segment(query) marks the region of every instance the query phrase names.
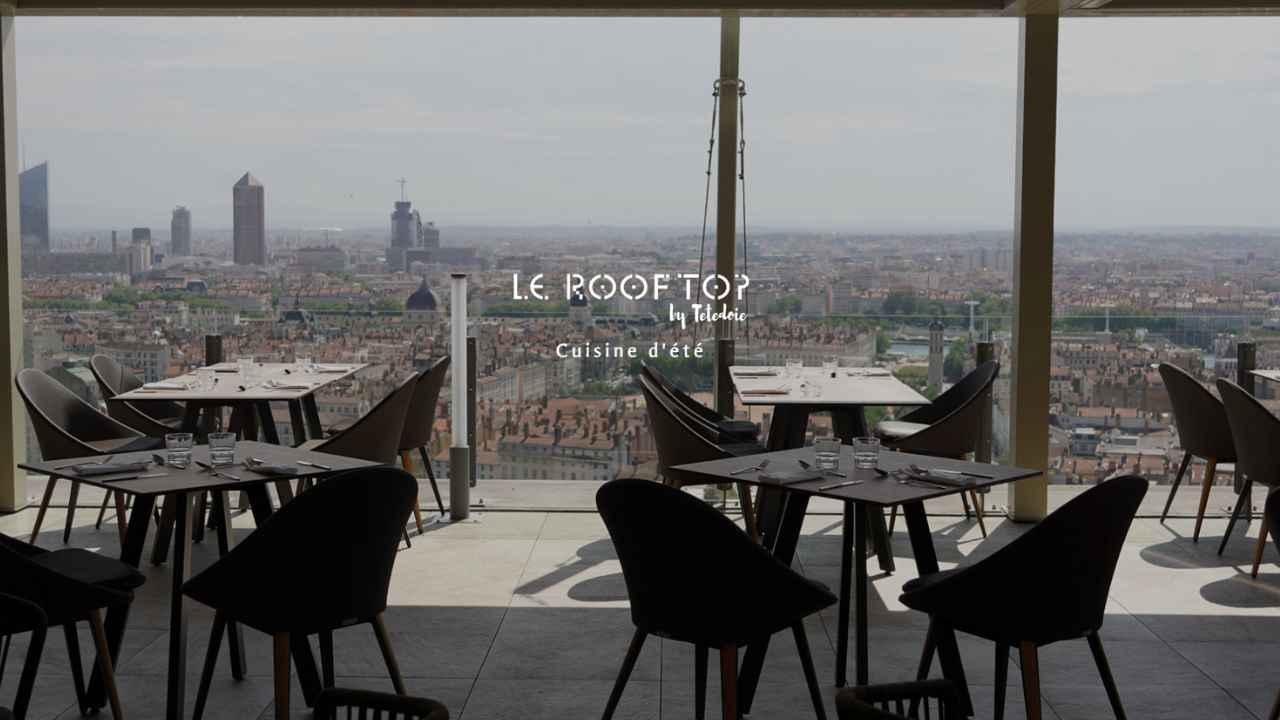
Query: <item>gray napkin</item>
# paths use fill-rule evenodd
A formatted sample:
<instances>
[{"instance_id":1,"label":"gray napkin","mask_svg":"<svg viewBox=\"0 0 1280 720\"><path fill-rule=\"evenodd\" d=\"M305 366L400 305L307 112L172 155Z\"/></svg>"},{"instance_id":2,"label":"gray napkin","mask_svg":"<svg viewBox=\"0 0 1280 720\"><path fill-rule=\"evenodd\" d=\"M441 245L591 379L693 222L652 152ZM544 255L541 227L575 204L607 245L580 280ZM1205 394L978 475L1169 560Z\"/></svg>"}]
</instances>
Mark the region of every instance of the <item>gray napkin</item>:
<instances>
[{"instance_id":1,"label":"gray napkin","mask_svg":"<svg viewBox=\"0 0 1280 720\"><path fill-rule=\"evenodd\" d=\"M150 461L143 460L131 463L88 463L74 466L70 469L79 476L90 476L128 472L135 472L147 469L151 465Z\"/></svg>"},{"instance_id":2,"label":"gray napkin","mask_svg":"<svg viewBox=\"0 0 1280 720\"><path fill-rule=\"evenodd\" d=\"M243 464L246 468L258 473L272 475L293 475L297 473L296 468L285 464L271 461L257 460L245 460Z\"/></svg>"},{"instance_id":3,"label":"gray napkin","mask_svg":"<svg viewBox=\"0 0 1280 720\"><path fill-rule=\"evenodd\" d=\"M823 474L817 471L809 470L801 470L797 471L789 471L761 474L758 478L760 481L784 485L823 478Z\"/></svg>"}]
</instances>

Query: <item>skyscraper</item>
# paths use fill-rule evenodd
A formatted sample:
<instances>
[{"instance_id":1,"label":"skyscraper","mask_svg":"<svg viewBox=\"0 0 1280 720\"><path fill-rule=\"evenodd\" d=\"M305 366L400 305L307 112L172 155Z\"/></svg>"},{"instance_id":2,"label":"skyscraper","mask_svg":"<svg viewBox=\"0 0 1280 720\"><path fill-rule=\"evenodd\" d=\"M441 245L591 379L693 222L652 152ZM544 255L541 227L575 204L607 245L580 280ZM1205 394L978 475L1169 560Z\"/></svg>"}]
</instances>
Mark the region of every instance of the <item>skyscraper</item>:
<instances>
[{"instance_id":1,"label":"skyscraper","mask_svg":"<svg viewBox=\"0 0 1280 720\"><path fill-rule=\"evenodd\" d=\"M247 172L233 187L233 262L238 265L266 266L264 187L252 174Z\"/></svg>"},{"instance_id":2,"label":"skyscraper","mask_svg":"<svg viewBox=\"0 0 1280 720\"><path fill-rule=\"evenodd\" d=\"M49 252L50 246L48 208L48 169L46 161L19 174L20 224L21 248L23 252Z\"/></svg>"},{"instance_id":3,"label":"skyscraper","mask_svg":"<svg viewBox=\"0 0 1280 720\"><path fill-rule=\"evenodd\" d=\"M191 256L191 212L184 206L176 206L173 211L171 226L171 254L176 257Z\"/></svg>"},{"instance_id":4,"label":"skyscraper","mask_svg":"<svg viewBox=\"0 0 1280 720\"><path fill-rule=\"evenodd\" d=\"M151 233L149 228L144 228L136 227L132 229L132 243L135 244L144 243L150 244L151 238Z\"/></svg>"},{"instance_id":5,"label":"skyscraper","mask_svg":"<svg viewBox=\"0 0 1280 720\"><path fill-rule=\"evenodd\" d=\"M410 209L411 205L409 201L402 200L395 202L395 210L392 215L391 248L417 248L421 246L422 223L418 211Z\"/></svg>"}]
</instances>

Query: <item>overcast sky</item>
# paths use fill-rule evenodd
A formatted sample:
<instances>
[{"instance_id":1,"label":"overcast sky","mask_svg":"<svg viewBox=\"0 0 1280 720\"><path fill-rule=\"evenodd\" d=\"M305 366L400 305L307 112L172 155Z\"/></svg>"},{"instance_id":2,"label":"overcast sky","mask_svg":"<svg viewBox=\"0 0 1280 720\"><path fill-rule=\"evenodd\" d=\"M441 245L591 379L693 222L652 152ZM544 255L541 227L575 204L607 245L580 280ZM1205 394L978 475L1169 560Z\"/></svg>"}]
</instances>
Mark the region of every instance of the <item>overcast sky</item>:
<instances>
[{"instance_id":1,"label":"overcast sky","mask_svg":"<svg viewBox=\"0 0 1280 720\"><path fill-rule=\"evenodd\" d=\"M172 205L191 206L195 229L231 225L231 185L249 170L265 185L268 227L385 226L403 175L413 204L436 223L695 226L701 223L713 81L718 75L719 22L711 19L18 18L17 25L19 123L28 166L49 159L53 228L148 226L167 232ZM746 84L747 222L758 225L890 230L1012 228L1018 21L1012 19L750 19L742 22L741 75ZM1280 18L1064 19L1061 30L1058 168L1058 227L1076 229L1166 225L1280 226Z\"/></svg>"}]
</instances>

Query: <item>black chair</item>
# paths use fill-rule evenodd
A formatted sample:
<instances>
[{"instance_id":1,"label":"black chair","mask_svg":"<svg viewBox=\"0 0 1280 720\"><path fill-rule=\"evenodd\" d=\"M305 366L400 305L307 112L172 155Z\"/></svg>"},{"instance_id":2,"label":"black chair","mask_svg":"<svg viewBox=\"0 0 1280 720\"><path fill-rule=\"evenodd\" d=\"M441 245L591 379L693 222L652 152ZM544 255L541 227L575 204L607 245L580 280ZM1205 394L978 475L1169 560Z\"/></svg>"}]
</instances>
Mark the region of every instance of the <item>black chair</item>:
<instances>
[{"instance_id":1,"label":"black chair","mask_svg":"<svg viewBox=\"0 0 1280 720\"><path fill-rule=\"evenodd\" d=\"M333 687L333 630L358 624L371 623L397 694L406 693L382 618L398 544L417 495L417 479L400 469L387 467L349 472L327 480L286 503L237 546L183 586L184 594L216 611L193 716L198 720L203 712L226 624L232 620L273 636L276 718L289 718L290 638L319 634L325 687Z\"/></svg>"},{"instance_id":2,"label":"black chair","mask_svg":"<svg viewBox=\"0 0 1280 720\"><path fill-rule=\"evenodd\" d=\"M1037 657L1038 647L1064 640L1086 637L1117 720L1124 720L1123 708L1098 635L1103 622L1108 592L1126 534L1149 484L1145 478L1131 475L1109 480L1080 494L1006 546L973 565L932 574L906 582L900 601L908 607L929 614L930 624L917 680L927 677L938 631L946 627L996 642L995 718L1002 719L1010 647L1019 648L1028 720L1039 720L1041 711Z\"/></svg>"},{"instance_id":3,"label":"black chair","mask_svg":"<svg viewBox=\"0 0 1280 720\"><path fill-rule=\"evenodd\" d=\"M399 453L403 468L408 472L413 473L411 451L415 449L419 452L441 514L445 511L430 457L426 451L433 437L439 397L446 373L450 365L450 359L447 355L436 362L422 374L414 388L405 418L399 444ZM423 532L419 506L415 503L414 513L419 533Z\"/></svg>"},{"instance_id":4,"label":"black chair","mask_svg":"<svg viewBox=\"0 0 1280 720\"><path fill-rule=\"evenodd\" d=\"M1264 507L1264 517L1269 527L1272 541L1280 550L1280 493L1271 493L1266 499ZM1280 693L1278 693L1266 720L1280 720Z\"/></svg>"},{"instance_id":5,"label":"black chair","mask_svg":"<svg viewBox=\"0 0 1280 720\"><path fill-rule=\"evenodd\" d=\"M716 647L720 652L724 719L737 720L737 654L740 647L791 627L818 719L826 717L802 619L836 603L836 597L824 587L801 576L772 555L708 504L675 488L646 480L620 479L605 483L596 494L597 506L617 552L628 591L635 632L602 718L611 718L648 634L696 645L697 717L703 717L708 650Z\"/></svg>"},{"instance_id":6,"label":"black chair","mask_svg":"<svg viewBox=\"0 0 1280 720\"><path fill-rule=\"evenodd\" d=\"M449 714L445 706L435 700L363 690L332 688L322 691L317 697L313 717L317 720L363 720L371 716L380 720L448 720ZM338 712L345 707L346 713Z\"/></svg>"},{"instance_id":7,"label":"black chair","mask_svg":"<svg viewBox=\"0 0 1280 720\"><path fill-rule=\"evenodd\" d=\"M5 646L0 658L0 671L3 671L3 659L7 656L9 648L8 643L13 633L20 632L19 628L26 628L31 634L12 709L0 708L0 720L12 719L24 720L32 693L35 677L47 634L48 622L47 616L39 606L31 602L8 594L0 593L0 632L5 634Z\"/></svg>"},{"instance_id":8,"label":"black chair","mask_svg":"<svg viewBox=\"0 0 1280 720\"><path fill-rule=\"evenodd\" d=\"M981 365L927 405L908 413L900 419L878 423L873 430L886 448L929 456L960 459L977 449L985 406L990 404L990 389L999 372L999 361L992 360ZM971 490L968 494L961 494L967 519L969 510L968 497L972 497L974 508L983 536L987 535L981 504L976 491Z\"/></svg>"},{"instance_id":9,"label":"black chair","mask_svg":"<svg viewBox=\"0 0 1280 720\"><path fill-rule=\"evenodd\" d=\"M1193 535L1193 542L1198 540L1218 462L1234 463L1236 454L1234 442L1223 403L1185 371L1169 363L1160 363L1159 370L1169 396L1184 457L1177 473L1161 516L1162 523L1166 520L1175 494L1194 457L1204 457L1207 463Z\"/></svg>"},{"instance_id":10,"label":"black chair","mask_svg":"<svg viewBox=\"0 0 1280 720\"><path fill-rule=\"evenodd\" d=\"M42 458L47 461L101 455L105 453L124 453L163 447L164 440L147 436L103 414L70 391L51 376L33 369L23 369L15 378L16 387L25 405L39 444ZM29 541L35 542L52 497L56 479L49 477ZM72 485L63 540L68 541L73 524L80 483L72 480ZM115 493L122 538L125 530L124 500L122 493Z\"/></svg>"},{"instance_id":11,"label":"black chair","mask_svg":"<svg viewBox=\"0 0 1280 720\"><path fill-rule=\"evenodd\" d=\"M675 408L674 403L659 391L654 383L641 375L638 380L646 400L646 407L656 447L660 475L677 488L681 485L678 481L670 479L669 468L683 464L760 454L766 452L765 448L755 443L717 444L719 435L709 430L687 423ZM745 483L738 483L738 490L747 531L753 538L757 536L755 512L752 506L751 497Z\"/></svg>"},{"instance_id":12,"label":"black chair","mask_svg":"<svg viewBox=\"0 0 1280 720\"><path fill-rule=\"evenodd\" d=\"M756 442L760 433L759 427L754 422L726 417L698 402L678 388L658 370L641 357L640 364L643 376L650 380L656 389L668 397L677 406L707 425L723 433L717 442L726 443Z\"/></svg>"},{"instance_id":13,"label":"black chair","mask_svg":"<svg viewBox=\"0 0 1280 720\"><path fill-rule=\"evenodd\" d=\"M1228 538L1233 530L1235 520L1250 497L1254 484L1266 485L1270 494L1280 483L1280 456L1275 452L1280 445L1280 421L1248 392L1229 380L1219 379L1216 384L1224 406L1237 454L1237 471L1242 482L1239 498L1226 532ZM1256 578L1267 539L1269 523L1264 513L1259 531L1251 575Z\"/></svg>"},{"instance_id":14,"label":"black chair","mask_svg":"<svg viewBox=\"0 0 1280 720\"><path fill-rule=\"evenodd\" d=\"M116 402L112 400L116 396L143 387L143 381L111 357L99 354L91 358L89 367L99 386L106 404L107 414L114 419L146 435L163 439L166 434L178 432L186 412L185 406L180 403L169 401L151 401L134 403Z\"/></svg>"},{"instance_id":15,"label":"black chair","mask_svg":"<svg viewBox=\"0 0 1280 720\"><path fill-rule=\"evenodd\" d=\"M840 691L836 697L837 717L841 720L908 720L919 716L917 710L922 702L937 701L937 714L930 714L926 708L925 717L940 720L964 720L959 694L954 684L944 679L936 678L909 682L851 687Z\"/></svg>"},{"instance_id":16,"label":"black chair","mask_svg":"<svg viewBox=\"0 0 1280 720\"><path fill-rule=\"evenodd\" d=\"M75 692L81 713L89 713L76 623L88 621L103 674L114 719L121 720L122 714L114 677L113 663L101 617L101 609L131 604L136 588L143 584L145 577L136 569L117 560L79 548L49 551L0 534L0 592L17 597L39 607L45 617L45 628L62 626L67 643ZM0 613L0 635L6 636L35 630L30 614Z\"/></svg>"}]
</instances>

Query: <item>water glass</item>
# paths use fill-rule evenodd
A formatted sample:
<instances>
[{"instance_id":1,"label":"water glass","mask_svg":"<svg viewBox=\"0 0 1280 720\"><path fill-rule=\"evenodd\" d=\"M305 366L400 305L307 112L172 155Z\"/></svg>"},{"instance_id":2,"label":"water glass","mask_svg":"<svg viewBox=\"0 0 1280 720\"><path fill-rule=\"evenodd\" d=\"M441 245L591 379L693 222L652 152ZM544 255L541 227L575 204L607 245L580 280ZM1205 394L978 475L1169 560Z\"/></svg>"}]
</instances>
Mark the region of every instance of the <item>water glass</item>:
<instances>
[{"instance_id":1,"label":"water glass","mask_svg":"<svg viewBox=\"0 0 1280 720\"><path fill-rule=\"evenodd\" d=\"M801 392L804 397L815 398L820 397L822 393L822 386L815 382L804 382L801 386Z\"/></svg>"},{"instance_id":2,"label":"water glass","mask_svg":"<svg viewBox=\"0 0 1280 720\"><path fill-rule=\"evenodd\" d=\"M211 390L214 386L214 371L210 370L196 370L196 390Z\"/></svg>"},{"instance_id":3,"label":"water glass","mask_svg":"<svg viewBox=\"0 0 1280 720\"><path fill-rule=\"evenodd\" d=\"M167 463L173 465L185 465L190 463L194 441L193 433L174 433L165 435L167 454Z\"/></svg>"},{"instance_id":4,"label":"water glass","mask_svg":"<svg viewBox=\"0 0 1280 720\"><path fill-rule=\"evenodd\" d=\"M854 439L852 444L855 468L862 469L873 469L877 467L880 448L880 439L871 437L860 437Z\"/></svg>"},{"instance_id":5,"label":"water glass","mask_svg":"<svg viewBox=\"0 0 1280 720\"><path fill-rule=\"evenodd\" d=\"M814 451L815 467L819 470L833 470L838 469L841 450L841 441L837 438L816 438L814 442Z\"/></svg>"},{"instance_id":6,"label":"water glass","mask_svg":"<svg viewBox=\"0 0 1280 720\"><path fill-rule=\"evenodd\" d=\"M801 375L801 370L803 366L803 360L798 358L787 358L785 361L785 370L787 378L799 378Z\"/></svg>"},{"instance_id":7,"label":"water glass","mask_svg":"<svg viewBox=\"0 0 1280 720\"><path fill-rule=\"evenodd\" d=\"M299 350L301 349L295 351L295 361L298 370L305 370L313 365L313 356L311 350Z\"/></svg>"},{"instance_id":8,"label":"water glass","mask_svg":"<svg viewBox=\"0 0 1280 720\"><path fill-rule=\"evenodd\" d=\"M210 460L213 465L218 466L231 465L235 463L235 452L236 434L227 432L208 433L208 443L210 450Z\"/></svg>"},{"instance_id":9,"label":"water glass","mask_svg":"<svg viewBox=\"0 0 1280 720\"><path fill-rule=\"evenodd\" d=\"M829 375L835 373L838 367L839 357L836 355L823 355L821 360L824 373Z\"/></svg>"}]
</instances>

